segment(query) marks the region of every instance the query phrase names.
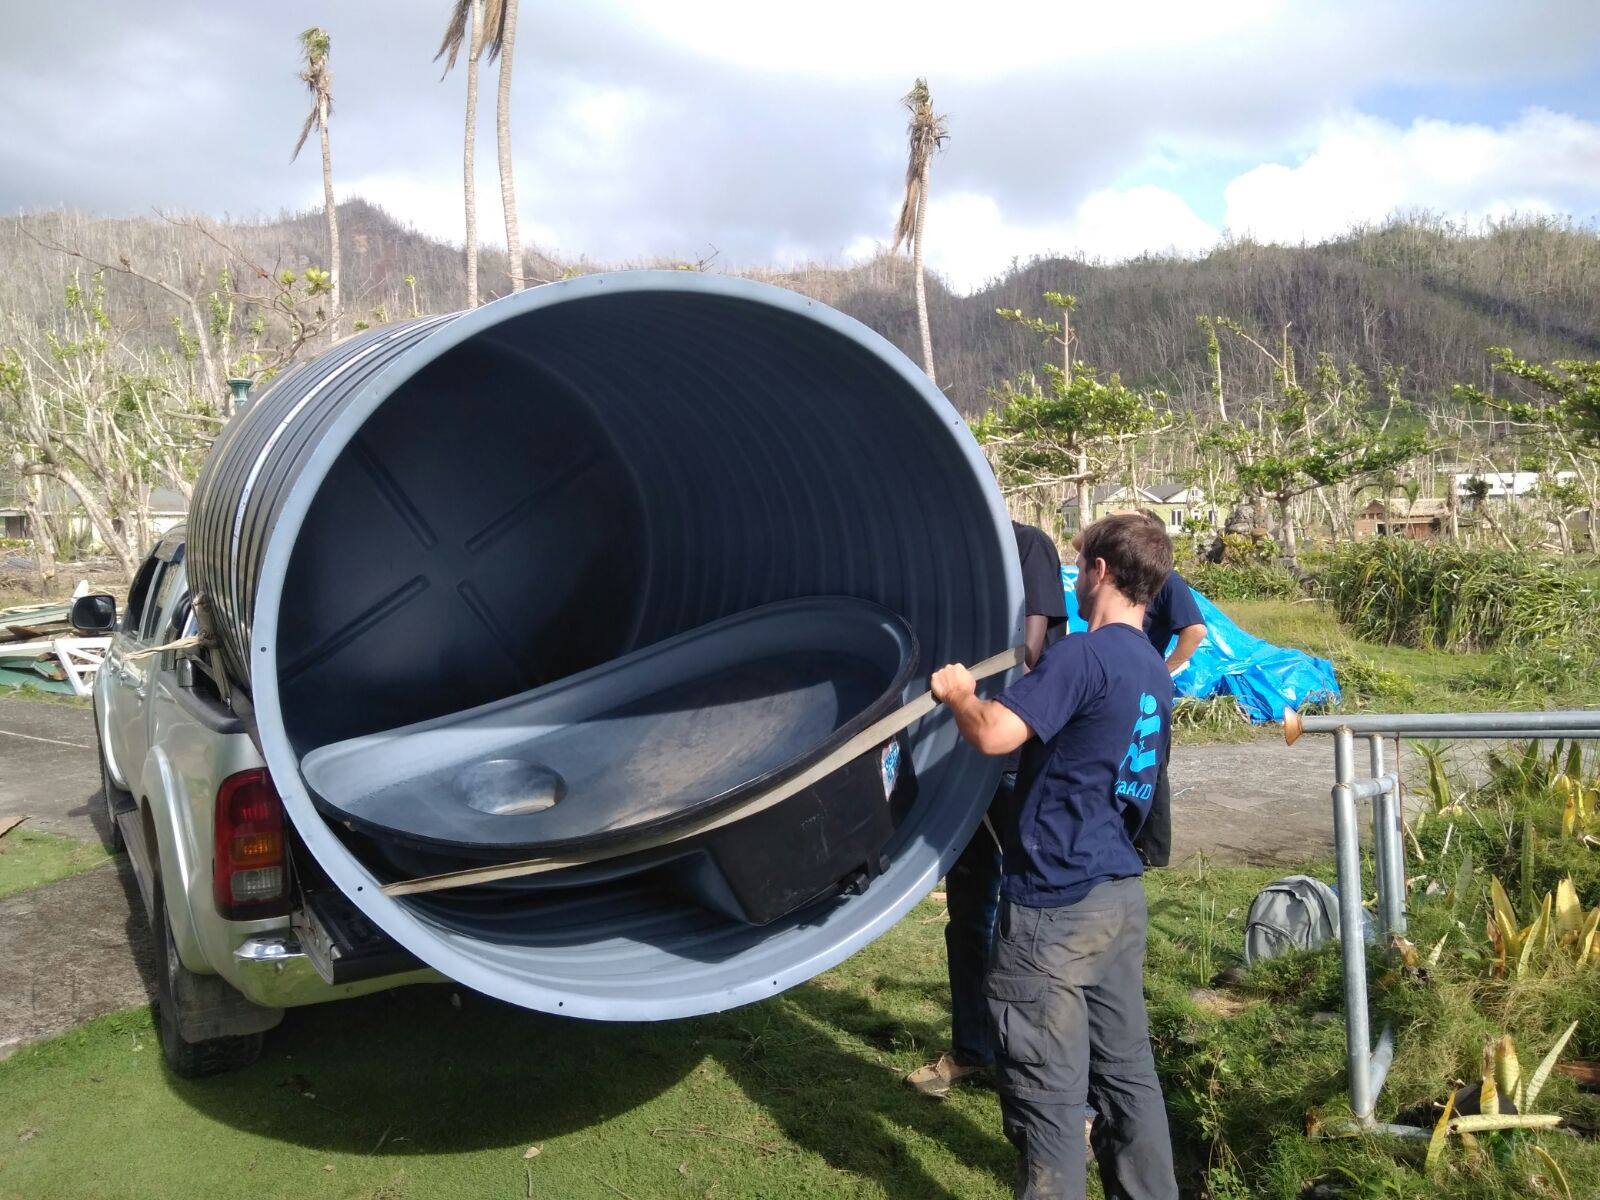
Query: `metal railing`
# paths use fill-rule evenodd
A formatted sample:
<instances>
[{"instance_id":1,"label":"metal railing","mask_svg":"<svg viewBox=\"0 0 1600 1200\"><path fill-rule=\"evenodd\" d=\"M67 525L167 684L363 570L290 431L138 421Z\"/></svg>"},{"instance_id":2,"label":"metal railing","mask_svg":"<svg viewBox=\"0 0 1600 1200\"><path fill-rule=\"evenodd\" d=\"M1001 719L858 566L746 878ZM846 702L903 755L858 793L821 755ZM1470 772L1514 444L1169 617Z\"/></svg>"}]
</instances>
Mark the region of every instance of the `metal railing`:
<instances>
[{"instance_id":1,"label":"metal railing","mask_svg":"<svg viewBox=\"0 0 1600 1200\"><path fill-rule=\"evenodd\" d=\"M1374 921L1380 945L1387 946L1391 934L1406 933L1406 889L1399 770L1401 737L1452 739L1524 738L1600 739L1600 710L1442 714L1382 714L1306 716L1284 711L1285 740L1291 744L1308 732L1334 735L1334 783L1332 793L1343 985L1346 1013L1346 1061L1350 1106L1357 1123L1375 1129L1374 1110L1394 1055L1394 1032L1385 1026L1374 1049L1370 1033L1364 925L1364 888L1356 803L1370 798L1373 808L1373 870L1377 901ZM1354 740L1359 734L1368 741L1369 776L1357 779ZM1395 771L1384 771L1384 737L1396 737Z\"/></svg>"}]
</instances>

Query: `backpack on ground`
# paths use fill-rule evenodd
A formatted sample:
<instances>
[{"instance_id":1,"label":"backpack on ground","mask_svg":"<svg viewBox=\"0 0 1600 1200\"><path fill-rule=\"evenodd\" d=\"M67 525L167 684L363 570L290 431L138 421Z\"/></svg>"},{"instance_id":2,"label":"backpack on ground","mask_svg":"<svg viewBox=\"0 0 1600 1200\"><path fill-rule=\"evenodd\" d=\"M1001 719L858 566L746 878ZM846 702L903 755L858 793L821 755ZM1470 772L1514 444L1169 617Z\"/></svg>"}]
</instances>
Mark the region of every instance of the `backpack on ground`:
<instances>
[{"instance_id":1,"label":"backpack on ground","mask_svg":"<svg viewBox=\"0 0 1600 1200\"><path fill-rule=\"evenodd\" d=\"M1338 897L1332 888L1319 880L1303 875L1295 875L1274 881L1263 888L1252 902L1246 919L1244 953L1246 965L1280 956L1291 950L1313 950L1340 936Z\"/></svg>"}]
</instances>

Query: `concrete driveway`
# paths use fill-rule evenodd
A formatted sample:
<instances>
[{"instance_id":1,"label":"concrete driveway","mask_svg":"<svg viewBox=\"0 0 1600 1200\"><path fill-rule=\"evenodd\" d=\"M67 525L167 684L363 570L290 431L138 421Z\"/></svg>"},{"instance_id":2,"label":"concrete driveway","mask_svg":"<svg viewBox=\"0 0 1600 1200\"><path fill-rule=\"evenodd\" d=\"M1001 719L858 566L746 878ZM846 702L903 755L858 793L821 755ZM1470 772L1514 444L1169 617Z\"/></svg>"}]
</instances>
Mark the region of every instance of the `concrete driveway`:
<instances>
[{"instance_id":1,"label":"concrete driveway","mask_svg":"<svg viewBox=\"0 0 1600 1200\"><path fill-rule=\"evenodd\" d=\"M27 815L29 828L83 838L99 837L92 808L100 798L100 776L95 752L92 710L85 706L0 697L0 818Z\"/></svg>"},{"instance_id":2,"label":"concrete driveway","mask_svg":"<svg viewBox=\"0 0 1600 1200\"><path fill-rule=\"evenodd\" d=\"M136 884L124 856L111 864L0 900L0 1059L26 1043L55 1035L101 1014L148 1002L154 993L152 949ZM0 697L0 817L28 815L27 828L86 839L100 839L105 818L91 712L85 707Z\"/></svg>"}]
</instances>

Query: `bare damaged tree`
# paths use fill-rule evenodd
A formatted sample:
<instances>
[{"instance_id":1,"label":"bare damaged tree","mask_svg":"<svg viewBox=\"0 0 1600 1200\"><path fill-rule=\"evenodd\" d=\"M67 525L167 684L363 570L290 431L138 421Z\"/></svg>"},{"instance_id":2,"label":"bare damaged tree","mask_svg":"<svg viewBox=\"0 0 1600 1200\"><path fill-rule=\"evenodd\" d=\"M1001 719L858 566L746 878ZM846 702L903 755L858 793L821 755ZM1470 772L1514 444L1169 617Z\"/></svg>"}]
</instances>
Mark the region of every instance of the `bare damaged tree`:
<instances>
[{"instance_id":1,"label":"bare damaged tree","mask_svg":"<svg viewBox=\"0 0 1600 1200\"><path fill-rule=\"evenodd\" d=\"M1269 501L1276 509L1284 564L1294 571L1300 570L1297 509L1303 498L1343 486L1351 499L1362 486L1419 458L1427 449L1423 436L1390 430L1390 415L1403 404L1396 377L1385 374L1386 408L1374 413L1365 374L1353 363L1340 372L1331 353L1318 353L1309 381L1300 382L1286 324L1279 351L1270 350L1235 320L1215 316L1206 330L1225 329L1272 364L1272 386L1258 391L1243 407L1244 417L1214 423L1200 438L1198 443L1230 460L1243 497L1257 508ZM1217 361L1214 341L1208 341L1208 353Z\"/></svg>"},{"instance_id":2,"label":"bare damaged tree","mask_svg":"<svg viewBox=\"0 0 1600 1200\"><path fill-rule=\"evenodd\" d=\"M510 121L511 89L517 15L517 0L485 0L483 13L484 31L480 45L491 63L499 59L496 123L499 175L512 291L519 291L526 287L515 194L514 167L511 144Z\"/></svg>"},{"instance_id":3,"label":"bare damaged tree","mask_svg":"<svg viewBox=\"0 0 1600 1200\"><path fill-rule=\"evenodd\" d=\"M38 236L18 219L16 229L34 243L85 263L98 272L110 271L122 274L155 288L179 302L187 319L186 336L191 339L204 381L203 387L214 401L225 405L227 393L224 376L220 371L204 303L204 290L187 289L157 269L135 261L128 251L119 252L114 261L109 261L89 252L81 247Z\"/></svg>"},{"instance_id":4,"label":"bare damaged tree","mask_svg":"<svg viewBox=\"0 0 1600 1200\"><path fill-rule=\"evenodd\" d=\"M902 204L895 231L892 252L907 244L913 259L913 282L924 367L929 379L937 382L933 355L924 276L924 235L929 193L932 157L948 138L947 118L934 113L927 81L920 76L902 101L908 111L908 158Z\"/></svg>"},{"instance_id":5,"label":"bare damaged tree","mask_svg":"<svg viewBox=\"0 0 1600 1200\"><path fill-rule=\"evenodd\" d=\"M15 450L41 570L49 575L59 539L51 507L59 503L47 480L73 496L98 541L130 571L151 536L150 499L154 487L172 487L189 498L201 456L232 411L227 375L270 379L325 331L330 320L322 305L329 288L329 274L311 267L302 274L255 265L199 218L164 218L188 254L204 243L219 252L223 264L212 283L195 286L185 279L181 252L161 266L136 265L129 252L112 249L113 262L22 229L33 241L96 269L90 282L75 275L66 287L66 304L48 324L15 318L0 345L0 439ZM171 315L172 345L151 346L148 331L118 326L108 312L104 279L113 273L136 279L181 302L182 315Z\"/></svg>"},{"instance_id":6,"label":"bare damaged tree","mask_svg":"<svg viewBox=\"0 0 1600 1200\"><path fill-rule=\"evenodd\" d=\"M300 74L312 96L312 106L296 142L291 161L296 160L314 125L318 129L320 138L325 210L329 241L329 340L338 340L341 296L341 266L337 208L333 187L329 133L329 121L332 113L331 72L329 65L330 37L323 28L313 27L301 32L299 39L305 64Z\"/></svg>"},{"instance_id":7,"label":"bare damaged tree","mask_svg":"<svg viewBox=\"0 0 1600 1200\"><path fill-rule=\"evenodd\" d=\"M122 351L105 311L103 282L97 275L88 290L75 281L66 294L66 318L62 331L42 339L27 336L0 357L0 417L24 455L22 475L53 478L73 492L100 541L131 575L148 534L149 461L139 443L143 413L131 417L122 401L139 386L115 362Z\"/></svg>"},{"instance_id":8,"label":"bare damaged tree","mask_svg":"<svg viewBox=\"0 0 1600 1200\"><path fill-rule=\"evenodd\" d=\"M185 280L176 254L165 268L134 260L130 251L118 251L111 260L78 245L40 237L20 221L15 227L30 241L103 272L117 273L139 281L178 301L187 320L175 319L181 357L193 360L198 373L192 384L197 399L224 419L232 415L232 397L226 381L230 375L249 376L260 382L268 380L329 329L333 318L320 302L332 290L331 273L312 267L299 274L278 265L268 269L219 234L209 221L192 217L160 216L169 228L193 234L221 252L224 266L215 283L203 282L194 287ZM255 280L260 291L244 291L235 287L236 274Z\"/></svg>"},{"instance_id":9,"label":"bare damaged tree","mask_svg":"<svg viewBox=\"0 0 1600 1200\"><path fill-rule=\"evenodd\" d=\"M467 308L475 308L479 302L478 273L478 248L475 171L475 138L477 121L479 60L483 48L484 20L484 0L454 0L449 22L439 49L433 59L446 58L444 74L452 70L464 44L467 48L466 71L466 105L463 150L463 187L465 214L465 243ZM416 308L413 288L413 308Z\"/></svg>"},{"instance_id":10,"label":"bare damaged tree","mask_svg":"<svg viewBox=\"0 0 1600 1200\"><path fill-rule=\"evenodd\" d=\"M1060 345L1062 352L1062 372L1069 383L1073 376L1072 346L1075 340L1071 330L1071 314L1077 304L1077 296L1048 290L1044 295L1044 301L1061 315L1055 323L1027 315L1021 308L995 310L998 316L1046 338L1047 343ZM1079 439L1075 449L1076 459L1074 472L1057 480L1059 484L1073 484L1077 496L1079 520L1086 527L1092 507L1093 485L1098 473L1091 465L1088 440Z\"/></svg>"},{"instance_id":11,"label":"bare damaged tree","mask_svg":"<svg viewBox=\"0 0 1600 1200\"><path fill-rule=\"evenodd\" d=\"M27 530L34 547L34 557L39 578L40 594L45 595L58 572L57 566L60 556L60 539L48 509L40 476L26 471L30 464L29 457L21 444L13 453L13 465L21 477L23 507L28 523ZM0 390L6 386L7 373L4 365L0 363ZM6 422L0 421L0 429L4 428Z\"/></svg>"},{"instance_id":12,"label":"bare damaged tree","mask_svg":"<svg viewBox=\"0 0 1600 1200\"><path fill-rule=\"evenodd\" d=\"M334 316L317 302L333 290L331 274L309 266L299 274L278 264L270 268L254 261L203 219L191 217L164 217L170 225L196 233L225 255L216 287L202 293L211 328L219 338L220 359L227 376L247 376L262 384L272 379L333 326ZM225 378L221 378L222 416L232 416L232 395ZM259 291L244 291L234 285L235 270L254 280ZM415 308L414 277L406 277L412 286L412 301Z\"/></svg>"}]
</instances>

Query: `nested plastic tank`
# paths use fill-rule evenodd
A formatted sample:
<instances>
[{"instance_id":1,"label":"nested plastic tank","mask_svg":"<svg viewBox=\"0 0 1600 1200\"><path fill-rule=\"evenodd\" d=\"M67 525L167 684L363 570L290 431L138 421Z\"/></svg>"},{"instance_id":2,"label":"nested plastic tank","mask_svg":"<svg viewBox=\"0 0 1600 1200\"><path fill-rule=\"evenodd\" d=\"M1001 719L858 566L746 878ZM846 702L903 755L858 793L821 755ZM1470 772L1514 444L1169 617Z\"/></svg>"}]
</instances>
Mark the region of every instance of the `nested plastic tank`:
<instances>
[{"instance_id":1,"label":"nested plastic tank","mask_svg":"<svg viewBox=\"0 0 1600 1200\"><path fill-rule=\"evenodd\" d=\"M911 727L867 767L841 772L827 827L773 809L674 872L624 855L568 875L389 898L381 885L411 873L560 846L567 850L742 796L924 689L933 666L988 657L1020 640L1020 589L1012 530L988 468L959 416L920 370L877 334L816 301L751 281L687 272L631 272L583 277L516 294L467 313L407 322L362 334L281 376L217 441L196 490L190 522L191 571L203 620L251 709L257 739L302 842L345 896L417 957L464 985L533 1009L603 1019L662 1019L723 1009L781 991L836 963L889 928L953 862L992 794L1002 764L966 748L941 709ZM783 880L805 835L836 852L812 865L831 872L844 840L845 829L873 862L845 888ZM885 768L902 753L915 790L896 786ZM852 814L878 788L885 813L857 821Z\"/></svg>"}]
</instances>

